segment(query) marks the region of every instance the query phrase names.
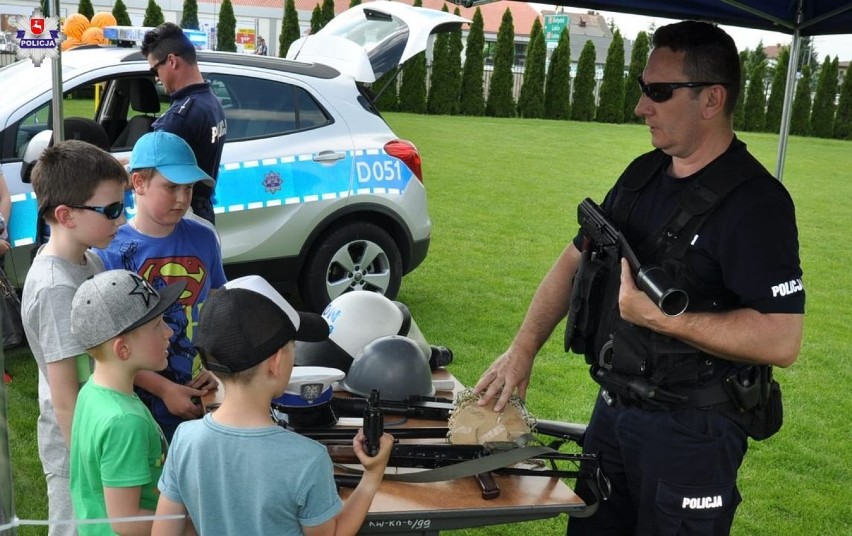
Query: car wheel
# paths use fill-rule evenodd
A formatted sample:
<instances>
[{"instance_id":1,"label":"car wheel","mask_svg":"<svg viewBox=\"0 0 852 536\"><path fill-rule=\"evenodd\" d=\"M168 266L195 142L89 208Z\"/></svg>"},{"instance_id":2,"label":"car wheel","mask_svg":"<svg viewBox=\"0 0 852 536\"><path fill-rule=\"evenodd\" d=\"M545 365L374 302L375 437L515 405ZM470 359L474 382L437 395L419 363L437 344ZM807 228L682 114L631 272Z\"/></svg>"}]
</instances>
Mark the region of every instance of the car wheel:
<instances>
[{"instance_id":1,"label":"car wheel","mask_svg":"<svg viewBox=\"0 0 852 536\"><path fill-rule=\"evenodd\" d=\"M336 228L319 239L311 251L302 272L300 294L305 307L320 313L330 301L346 292L354 290L365 290L377 292L394 300L401 284L402 270L401 255L395 242L388 233L372 223L356 222Z\"/></svg>"}]
</instances>

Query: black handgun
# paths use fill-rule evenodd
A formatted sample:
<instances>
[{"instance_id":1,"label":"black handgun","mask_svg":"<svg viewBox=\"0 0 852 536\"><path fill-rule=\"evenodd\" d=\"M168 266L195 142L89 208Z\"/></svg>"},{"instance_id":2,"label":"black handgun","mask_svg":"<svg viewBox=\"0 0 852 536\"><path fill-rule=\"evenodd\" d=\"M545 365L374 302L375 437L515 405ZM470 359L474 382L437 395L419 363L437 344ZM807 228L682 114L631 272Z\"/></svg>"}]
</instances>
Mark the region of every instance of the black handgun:
<instances>
[{"instance_id":1,"label":"black handgun","mask_svg":"<svg viewBox=\"0 0 852 536\"><path fill-rule=\"evenodd\" d=\"M370 393L364 413L363 424L363 428L366 439L364 446L366 453L371 457L376 456L379 450L380 439L383 434L383 414L380 407L379 390L373 389Z\"/></svg>"},{"instance_id":2,"label":"black handgun","mask_svg":"<svg viewBox=\"0 0 852 536\"><path fill-rule=\"evenodd\" d=\"M655 265L642 266L637 256L619 230L608 220L600 207L592 199L587 198L578 205L578 221L584 234L588 237L594 247L614 250L628 261L638 286L660 309L666 316L678 316L686 310L689 300L688 295L684 290L676 288L672 280L661 266Z\"/></svg>"}]
</instances>

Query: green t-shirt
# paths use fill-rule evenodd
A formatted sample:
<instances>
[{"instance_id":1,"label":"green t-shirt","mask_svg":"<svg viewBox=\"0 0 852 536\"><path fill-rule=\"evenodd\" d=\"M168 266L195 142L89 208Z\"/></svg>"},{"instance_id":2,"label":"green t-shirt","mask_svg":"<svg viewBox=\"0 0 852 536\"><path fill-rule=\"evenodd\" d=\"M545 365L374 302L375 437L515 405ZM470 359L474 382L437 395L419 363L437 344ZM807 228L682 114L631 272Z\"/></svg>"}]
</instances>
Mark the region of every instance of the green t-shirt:
<instances>
[{"instance_id":1,"label":"green t-shirt","mask_svg":"<svg viewBox=\"0 0 852 536\"><path fill-rule=\"evenodd\" d=\"M78 519L98 519L107 518L104 487L141 487L140 508L155 510L158 498L157 482L160 476L167 446L161 431L148 410L135 394L129 395L97 385L91 379L80 389L73 419L71 442L71 475L70 488L75 514ZM79 536L89 535L113 534L109 523L78 525Z\"/></svg>"}]
</instances>

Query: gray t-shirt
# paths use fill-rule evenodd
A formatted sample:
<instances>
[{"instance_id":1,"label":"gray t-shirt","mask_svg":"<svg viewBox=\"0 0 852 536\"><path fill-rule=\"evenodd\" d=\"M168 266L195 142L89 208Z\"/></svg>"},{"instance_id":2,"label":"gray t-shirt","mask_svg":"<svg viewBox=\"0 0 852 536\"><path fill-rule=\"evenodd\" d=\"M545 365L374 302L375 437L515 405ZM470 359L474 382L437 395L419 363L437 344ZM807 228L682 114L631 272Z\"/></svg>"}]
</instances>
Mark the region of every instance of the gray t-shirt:
<instances>
[{"instance_id":1,"label":"gray t-shirt","mask_svg":"<svg viewBox=\"0 0 852 536\"><path fill-rule=\"evenodd\" d=\"M37 425L39 452L44 469L50 473L65 477L69 477L69 452L61 433L54 410L47 378L47 364L80 356L77 367L80 384L89 379L86 370L91 370L86 352L71 333L70 316L72 299L78 287L89 277L104 270L104 266L98 255L88 250L85 255L86 264L78 265L56 256L41 254L36 256L27 274L22 295L22 321L29 345L39 369L39 381L38 386L40 414Z\"/></svg>"}]
</instances>

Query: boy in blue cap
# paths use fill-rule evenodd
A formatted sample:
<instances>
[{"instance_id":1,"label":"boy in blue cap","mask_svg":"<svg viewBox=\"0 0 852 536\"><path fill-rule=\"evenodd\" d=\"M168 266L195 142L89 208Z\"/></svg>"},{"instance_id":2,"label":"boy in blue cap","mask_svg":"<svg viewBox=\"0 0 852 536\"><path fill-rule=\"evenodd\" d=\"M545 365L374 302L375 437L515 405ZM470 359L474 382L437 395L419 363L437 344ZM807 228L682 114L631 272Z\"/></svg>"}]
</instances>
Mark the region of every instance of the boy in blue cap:
<instances>
[{"instance_id":1,"label":"boy in blue cap","mask_svg":"<svg viewBox=\"0 0 852 536\"><path fill-rule=\"evenodd\" d=\"M158 515L188 514L198 533L206 536L248 534L354 535L360 529L381 481L392 449L393 437L387 433L382 435L377 456L369 457L363 448L364 435L361 430L353 440L353 448L365 471L357 487L344 505L336 491L331 460L324 445L277 425L270 417L270 402L285 392L293 370L295 340L318 342L329 336L328 324L318 314L298 312L260 276L247 276L227 283L224 288L211 296L202 311L196 341L206 365L222 379L225 389L222 405L199 421L183 423L176 432L159 484ZM183 535L184 521L155 521L153 535Z\"/></svg>"},{"instance_id":2,"label":"boy in blue cap","mask_svg":"<svg viewBox=\"0 0 852 536\"><path fill-rule=\"evenodd\" d=\"M158 130L142 136L133 148L130 160L130 181L135 194L136 216L120 228L115 238L108 247L98 251L107 269L121 268L138 273L156 289L178 281L186 281L186 289L176 304L164 314L166 321L174 333L170 343L168 368L158 373L143 370L136 378L137 394L150 409L169 441L179 422L200 417L203 412L198 399L217 386L215 378L202 367L192 340L198 313L210 290L221 287L226 281L218 242L214 230L207 225L185 217L191 201L193 186L198 183L213 184L213 179L198 167L192 150L180 136Z\"/></svg>"}]
</instances>

